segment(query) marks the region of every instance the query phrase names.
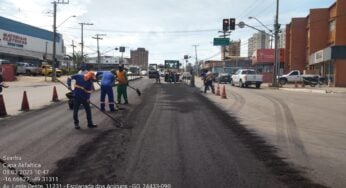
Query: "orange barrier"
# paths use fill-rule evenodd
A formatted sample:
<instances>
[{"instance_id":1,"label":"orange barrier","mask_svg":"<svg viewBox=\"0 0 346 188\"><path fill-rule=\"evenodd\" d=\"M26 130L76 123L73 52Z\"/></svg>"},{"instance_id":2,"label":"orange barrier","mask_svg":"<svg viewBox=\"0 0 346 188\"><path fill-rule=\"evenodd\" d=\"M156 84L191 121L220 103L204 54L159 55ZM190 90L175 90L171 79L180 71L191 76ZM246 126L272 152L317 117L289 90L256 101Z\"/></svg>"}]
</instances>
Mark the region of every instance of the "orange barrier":
<instances>
[{"instance_id":1,"label":"orange barrier","mask_svg":"<svg viewBox=\"0 0 346 188\"><path fill-rule=\"evenodd\" d=\"M58 96L56 88L56 86L54 86L53 91L52 102L59 102Z\"/></svg>"},{"instance_id":2,"label":"orange barrier","mask_svg":"<svg viewBox=\"0 0 346 188\"><path fill-rule=\"evenodd\" d=\"M218 82L217 89L215 95L218 96L220 96L220 87Z\"/></svg>"},{"instance_id":3,"label":"orange barrier","mask_svg":"<svg viewBox=\"0 0 346 188\"><path fill-rule=\"evenodd\" d=\"M0 117L4 117L7 116L6 108L5 107L4 100L2 95L0 95Z\"/></svg>"},{"instance_id":4,"label":"orange barrier","mask_svg":"<svg viewBox=\"0 0 346 188\"><path fill-rule=\"evenodd\" d=\"M26 91L24 91L23 96L22 104L21 107L21 111L29 111L30 110L28 101Z\"/></svg>"},{"instance_id":5,"label":"orange barrier","mask_svg":"<svg viewBox=\"0 0 346 188\"><path fill-rule=\"evenodd\" d=\"M221 98L223 99L227 99L225 87L224 85L221 93Z\"/></svg>"}]
</instances>

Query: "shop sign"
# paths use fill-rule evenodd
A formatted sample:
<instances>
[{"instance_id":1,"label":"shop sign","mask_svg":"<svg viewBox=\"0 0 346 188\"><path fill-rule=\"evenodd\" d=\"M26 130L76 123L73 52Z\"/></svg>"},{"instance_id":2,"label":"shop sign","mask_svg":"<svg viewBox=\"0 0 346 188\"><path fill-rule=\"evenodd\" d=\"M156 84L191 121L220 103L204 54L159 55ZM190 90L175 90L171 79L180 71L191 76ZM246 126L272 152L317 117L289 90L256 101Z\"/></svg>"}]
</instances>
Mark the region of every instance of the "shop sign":
<instances>
[{"instance_id":1,"label":"shop sign","mask_svg":"<svg viewBox=\"0 0 346 188\"><path fill-rule=\"evenodd\" d=\"M25 37L20 36L15 34L7 33L3 33L2 40L7 42L8 46L14 47L18 47L23 48L27 43L27 38Z\"/></svg>"}]
</instances>

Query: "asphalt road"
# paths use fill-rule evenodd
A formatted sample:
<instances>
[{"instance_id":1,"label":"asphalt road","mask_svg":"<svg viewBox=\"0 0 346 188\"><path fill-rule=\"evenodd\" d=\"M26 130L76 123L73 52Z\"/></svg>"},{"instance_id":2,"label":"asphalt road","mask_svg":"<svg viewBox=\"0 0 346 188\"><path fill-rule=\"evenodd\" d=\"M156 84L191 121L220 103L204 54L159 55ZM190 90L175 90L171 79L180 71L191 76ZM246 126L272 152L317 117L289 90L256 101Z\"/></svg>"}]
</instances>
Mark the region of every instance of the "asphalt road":
<instances>
[{"instance_id":1,"label":"asphalt road","mask_svg":"<svg viewBox=\"0 0 346 188\"><path fill-rule=\"evenodd\" d=\"M209 98L215 104L232 116L236 116L240 123L250 130L254 131L268 142L278 148L279 156L285 158L286 160L305 172L308 177L324 185L343 188L346 184L346 134L345 129L346 115L346 101L345 94L325 94L287 91L265 88L259 89L234 87L226 85L228 99L225 100L208 92L205 96Z\"/></svg>"},{"instance_id":2,"label":"asphalt road","mask_svg":"<svg viewBox=\"0 0 346 188\"><path fill-rule=\"evenodd\" d=\"M94 119L101 126L96 129L89 129L82 125L82 131L74 130L71 118L66 103L51 106L42 110L30 112L1 122L0 143L1 157L10 156L8 163L30 162L40 164L40 167L31 167L30 169L41 169L47 172L40 175L43 184L59 183L63 185L71 184L128 185L140 186L161 184L172 187L324 187L308 180L301 171L283 160L278 154L277 150L251 131L244 128L235 117L226 113L204 97L199 91L181 84L154 84L152 80L143 79L132 84L142 89L144 95L138 98L133 90L130 94L130 105L122 106L124 110L112 114L115 118L120 118L126 123L123 129L116 128L114 123L102 114L93 109ZM5 175L1 173L0 182L7 183ZM27 175L33 180L37 174ZM95 92L93 100L97 101L98 96ZM82 111L80 119L86 121ZM18 168L16 169L29 169L28 167Z\"/></svg>"}]
</instances>

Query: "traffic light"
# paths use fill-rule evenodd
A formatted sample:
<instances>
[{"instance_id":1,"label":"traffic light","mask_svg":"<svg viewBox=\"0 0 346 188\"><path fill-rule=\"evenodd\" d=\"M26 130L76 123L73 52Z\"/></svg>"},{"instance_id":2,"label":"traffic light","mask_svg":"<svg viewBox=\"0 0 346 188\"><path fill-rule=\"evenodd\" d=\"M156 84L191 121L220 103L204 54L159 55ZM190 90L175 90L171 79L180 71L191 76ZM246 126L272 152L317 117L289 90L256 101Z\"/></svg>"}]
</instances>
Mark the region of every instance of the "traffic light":
<instances>
[{"instance_id":1,"label":"traffic light","mask_svg":"<svg viewBox=\"0 0 346 188\"><path fill-rule=\"evenodd\" d=\"M235 18L230 18L229 29L231 30L235 30L235 21L236 23Z\"/></svg>"},{"instance_id":2,"label":"traffic light","mask_svg":"<svg viewBox=\"0 0 346 188\"><path fill-rule=\"evenodd\" d=\"M223 31L228 31L229 29L229 19L223 19Z\"/></svg>"},{"instance_id":3,"label":"traffic light","mask_svg":"<svg viewBox=\"0 0 346 188\"><path fill-rule=\"evenodd\" d=\"M125 47L122 47L122 45L119 49L120 52L125 52Z\"/></svg>"}]
</instances>

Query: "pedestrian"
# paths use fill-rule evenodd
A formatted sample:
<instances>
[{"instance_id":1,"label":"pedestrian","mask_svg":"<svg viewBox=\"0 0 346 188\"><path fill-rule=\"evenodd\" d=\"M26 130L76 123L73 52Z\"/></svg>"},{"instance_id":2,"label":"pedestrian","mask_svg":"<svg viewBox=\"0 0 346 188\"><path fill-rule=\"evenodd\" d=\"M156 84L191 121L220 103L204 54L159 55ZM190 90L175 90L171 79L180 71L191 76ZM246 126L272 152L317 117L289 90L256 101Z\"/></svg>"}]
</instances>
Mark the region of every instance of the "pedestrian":
<instances>
[{"instance_id":1,"label":"pedestrian","mask_svg":"<svg viewBox=\"0 0 346 188\"><path fill-rule=\"evenodd\" d=\"M115 83L115 70L108 71L104 72L103 71L101 82L101 90L100 105L101 111L105 111L105 100L106 94L108 97L108 101L109 107L111 112L115 111L114 102L114 98L112 86L113 87Z\"/></svg>"},{"instance_id":2,"label":"pedestrian","mask_svg":"<svg viewBox=\"0 0 346 188\"><path fill-rule=\"evenodd\" d=\"M205 86L204 93L206 93L209 88L210 87L212 91L212 93L215 93L213 83L213 73L209 71L208 71L205 78Z\"/></svg>"},{"instance_id":3,"label":"pedestrian","mask_svg":"<svg viewBox=\"0 0 346 188\"><path fill-rule=\"evenodd\" d=\"M160 72L158 71L156 71L156 83L160 83Z\"/></svg>"},{"instance_id":4,"label":"pedestrian","mask_svg":"<svg viewBox=\"0 0 346 188\"><path fill-rule=\"evenodd\" d=\"M75 129L80 129L78 115L79 108L82 103L86 113L88 126L90 128L94 128L98 126L94 124L93 124L91 111L90 104L90 96L92 91L93 85L93 81L97 80L96 79L94 72L90 71L83 75L81 74L77 74L73 75L67 79L67 84L70 90L71 90L71 81L75 79L75 83L73 93L73 117Z\"/></svg>"},{"instance_id":5,"label":"pedestrian","mask_svg":"<svg viewBox=\"0 0 346 188\"><path fill-rule=\"evenodd\" d=\"M118 82L117 91L117 100L118 104L121 104L121 98L123 95L124 100L125 100L124 104L128 104L127 91L128 79L126 71L124 69L124 65L122 64L121 66L120 64L118 69L119 69L116 73L116 78Z\"/></svg>"},{"instance_id":6,"label":"pedestrian","mask_svg":"<svg viewBox=\"0 0 346 188\"><path fill-rule=\"evenodd\" d=\"M10 87L3 82L2 70L0 66L0 95L2 92L3 88L7 88Z\"/></svg>"}]
</instances>

